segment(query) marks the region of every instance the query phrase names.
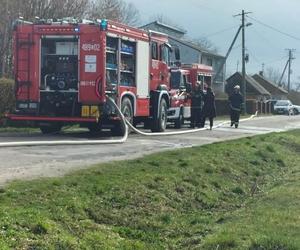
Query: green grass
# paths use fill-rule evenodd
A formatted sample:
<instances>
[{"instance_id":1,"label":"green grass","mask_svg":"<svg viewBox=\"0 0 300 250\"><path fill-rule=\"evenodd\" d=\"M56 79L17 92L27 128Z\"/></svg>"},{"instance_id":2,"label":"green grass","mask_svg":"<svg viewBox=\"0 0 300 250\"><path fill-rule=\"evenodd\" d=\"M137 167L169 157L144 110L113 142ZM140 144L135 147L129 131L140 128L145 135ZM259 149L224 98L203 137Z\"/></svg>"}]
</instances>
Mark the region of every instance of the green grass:
<instances>
[{"instance_id":1,"label":"green grass","mask_svg":"<svg viewBox=\"0 0 300 250\"><path fill-rule=\"evenodd\" d=\"M26 127L0 127L0 133L30 133L39 132L40 130L38 128Z\"/></svg>"},{"instance_id":2,"label":"green grass","mask_svg":"<svg viewBox=\"0 0 300 250\"><path fill-rule=\"evenodd\" d=\"M77 172L61 178L44 179L28 182L15 182L0 189L0 249L212 249L287 250L300 249L300 219L299 215L300 201L300 129L291 132L265 135L199 147L155 154L140 159L97 165L90 169Z\"/></svg>"}]
</instances>

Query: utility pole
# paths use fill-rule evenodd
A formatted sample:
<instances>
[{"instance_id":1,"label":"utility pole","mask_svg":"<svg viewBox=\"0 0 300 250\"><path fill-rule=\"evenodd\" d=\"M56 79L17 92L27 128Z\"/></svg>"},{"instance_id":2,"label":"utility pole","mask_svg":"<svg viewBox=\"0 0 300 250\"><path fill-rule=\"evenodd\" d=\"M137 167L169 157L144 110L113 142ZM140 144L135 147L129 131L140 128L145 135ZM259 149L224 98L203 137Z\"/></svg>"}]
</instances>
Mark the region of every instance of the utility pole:
<instances>
[{"instance_id":1,"label":"utility pole","mask_svg":"<svg viewBox=\"0 0 300 250\"><path fill-rule=\"evenodd\" d=\"M216 79L217 79L218 76L222 70L230 53L231 52L234 45L242 28L242 26L239 26L239 27L231 44L227 52L224 60L221 64L216 72L216 73L213 78L214 78L213 81Z\"/></svg>"},{"instance_id":2,"label":"utility pole","mask_svg":"<svg viewBox=\"0 0 300 250\"><path fill-rule=\"evenodd\" d=\"M290 82L291 68L291 64L292 60L296 59L293 57L293 51L295 51L295 49L287 49L289 53L288 66L289 64L288 73L288 92L290 92Z\"/></svg>"},{"instance_id":3,"label":"utility pole","mask_svg":"<svg viewBox=\"0 0 300 250\"><path fill-rule=\"evenodd\" d=\"M278 82L278 85L280 88L282 80L284 76L286 70L289 63L289 59L288 59L285 66L281 76Z\"/></svg>"},{"instance_id":4,"label":"utility pole","mask_svg":"<svg viewBox=\"0 0 300 250\"><path fill-rule=\"evenodd\" d=\"M246 104L247 100L246 95L246 82L245 77L246 73L245 64L246 63L245 60L245 13L243 9L242 12L242 92L244 99L244 110L243 108L245 114L247 113L246 110Z\"/></svg>"},{"instance_id":5,"label":"utility pole","mask_svg":"<svg viewBox=\"0 0 300 250\"><path fill-rule=\"evenodd\" d=\"M244 115L246 112L246 99L247 101L246 92L246 71L245 62L246 64L245 57L245 27L251 25L251 23L245 24L245 15L248 14L253 13L251 12L245 12L243 9L241 14L234 15L237 16L241 16L242 18L242 26L241 24L242 32L242 87L242 93L244 100Z\"/></svg>"}]
</instances>

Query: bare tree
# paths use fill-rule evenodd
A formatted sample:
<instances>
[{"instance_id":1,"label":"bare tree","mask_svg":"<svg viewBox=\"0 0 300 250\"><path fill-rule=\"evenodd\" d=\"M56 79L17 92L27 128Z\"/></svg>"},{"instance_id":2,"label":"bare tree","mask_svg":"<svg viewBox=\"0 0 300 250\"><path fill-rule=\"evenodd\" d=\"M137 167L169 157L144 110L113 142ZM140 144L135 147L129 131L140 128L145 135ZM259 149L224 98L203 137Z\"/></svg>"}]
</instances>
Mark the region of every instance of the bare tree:
<instances>
[{"instance_id":1,"label":"bare tree","mask_svg":"<svg viewBox=\"0 0 300 250\"><path fill-rule=\"evenodd\" d=\"M162 23L176 28L185 32L184 28L170 18L163 14L157 14L150 17L150 21L158 21Z\"/></svg>"},{"instance_id":2,"label":"bare tree","mask_svg":"<svg viewBox=\"0 0 300 250\"><path fill-rule=\"evenodd\" d=\"M139 12L133 4L131 3L128 4L122 0L94 0L90 2L90 4L89 8L86 14L88 18L97 19L95 18L103 19L101 18L109 19L128 24L129 25L136 25L139 21L140 19Z\"/></svg>"},{"instance_id":3,"label":"bare tree","mask_svg":"<svg viewBox=\"0 0 300 250\"><path fill-rule=\"evenodd\" d=\"M60 18L68 16L74 16L78 17L82 17L87 8L88 0L28 0L21 3L19 0L0 0L0 4L3 8L0 8L0 52L2 56L0 58L0 76L4 76L6 75L11 76L12 52L12 39L13 21L21 16L26 20L34 20L36 15L42 18Z\"/></svg>"},{"instance_id":4,"label":"bare tree","mask_svg":"<svg viewBox=\"0 0 300 250\"><path fill-rule=\"evenodd\" d=\"M88 4L88 0L28 0L20 7L19 12L26 20L32 20L36 16L46 19L49 18L60 18L72 16L78 17L82 17L86 9Z\"/></svg>"},{"instance_id":5,"label":"bare tree","mask_svg":"<svg viewBox=\"0 0 300 250\"><path fill-rule=\"evenodd\" d=\"M200 38L192 39L192 41L193 43L202 48L205 50L206 50L217 53L218 52L218 48L215 46L213 42L205 37L198 37Z\"/></svg>"},{"instance_id":6,"label":"bare tree","mask_svg":"<svg viewBox=\"0 0 300 250\"><path fill-rule=\"evenodd\" d=\"M74 17L79 18L86 17L111 19L126 23L130 25L135 25L139 20L139 13L133 4L129 3L129 4L122 0L28 0L21 2L18 0L0 0L0 55L1 53L0 62L0 76L7 75L11 76L12 62L12 41L13 21L21 16L26 20L31 21L35 20L36 15L37 16L42 19L49 19L54 18L59 19L65 17Z\"/></svg>"},{"instance_id":7,"label":"bare tree","mask_svg":"<svg viewBox=\"0 0 300 250\"><path fill-rule=\"evenodd\" d=\"M10 0L0 0L0 4L3 8L0 8L0 55L1 53L0 62L0 76L6 76L11 74L11 67L12 55L11 50L12 30L13 22L12 22L16 17L18 14L15 13L15 11L18 7L19 3L15 0L8 1Z\"/></svg>"},{"instance_id":8,"label":"bare tree","mask_svg":"<svg viewBox=\"0 0 300 250\"><path fill-rule=\"evenodd\" d=\"M271 81L275 83L278 83L281 77L281 73L280 73L279 69L276 69L272 67L268 67L265 72L264 76ZM283 81L282 82L283 84Z\"/></svg>"},{"instance_id":9,"label":"bare tree","mask_svg":"<svg viewBox=\"0 0 300 250\"><path fill-rule=\"evenodd\" d=\"M190 38L186 37L185 40L187 40L193 44L203 49L203 50L207 50L212 52L216 52L218 51L217 47L213 44L213 42L208 39L204 37L194 38ZM186 32L183 27L182 27L174 21L163 14L158 14L151 17L150 20L154 21L152 20L158 21L164 24L169 25L185 32Z\"/></svg>"},{"instance_id":10,"label":"bare tree","mask_svg":"<svg viewBox=\"0 0 300 250\"><path fill-rule=\"evenodd\" d=\"M131 3L128 4L124 2L122 2L121 7L121 18L122 22L127 24L130 25L136 26L140 21L140 15L138 9L133 5L135 4Z\"/></svg>"}]
</instances>

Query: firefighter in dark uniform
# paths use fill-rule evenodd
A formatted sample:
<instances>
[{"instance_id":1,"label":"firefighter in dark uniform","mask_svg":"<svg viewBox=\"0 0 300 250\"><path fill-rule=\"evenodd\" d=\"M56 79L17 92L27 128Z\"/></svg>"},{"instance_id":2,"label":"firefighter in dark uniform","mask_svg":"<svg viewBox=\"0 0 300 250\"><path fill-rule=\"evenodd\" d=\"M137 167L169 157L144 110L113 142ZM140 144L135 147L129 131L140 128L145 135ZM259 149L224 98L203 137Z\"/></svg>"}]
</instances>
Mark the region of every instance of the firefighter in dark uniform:
<instances>
[{"instance_id":1,"label":"firefighter in dark uniform","mask_svg":"<svg viewBox=\"0 0 300 250\"><path fill-rule=\"evenodd\" d=\"M202 106L203 92L201 88L201 84L200 82L196 82L195 87L191 94L191 128L200 127L201 127L202 113Z\"/></svg>"},{"instance_id":2,"label":"firefighter in dark uniform","mask_svg":"<svg viewBox=\"0 0 300 250\"><path fill-rule=\"evenodd\" d=\"M243 97L240 92L240 87L241 86L237 85L234 87L234 91L233 94L230 95L229 100L230 114L231 124L231 128L234 124L236 129L237 127L238 129L240 114L242 109L243 103Z\"/></svg>"},{"instance_id":3,"label":"firefighter in dark uniform","mask_svg":"<svg viewBox=\"0 0 300 250\"><path fill-rule=\"evenodd\" d=\"M213 120L216 116L215 96L215 95L211 88L209 87L206 88L206 93L203 98L203 102L202 115L202 125L200 126L204 127L206 119L207 118L209 118L210 124L210 130L212 130L213 124Z\"/></svg>"}]
</instances>

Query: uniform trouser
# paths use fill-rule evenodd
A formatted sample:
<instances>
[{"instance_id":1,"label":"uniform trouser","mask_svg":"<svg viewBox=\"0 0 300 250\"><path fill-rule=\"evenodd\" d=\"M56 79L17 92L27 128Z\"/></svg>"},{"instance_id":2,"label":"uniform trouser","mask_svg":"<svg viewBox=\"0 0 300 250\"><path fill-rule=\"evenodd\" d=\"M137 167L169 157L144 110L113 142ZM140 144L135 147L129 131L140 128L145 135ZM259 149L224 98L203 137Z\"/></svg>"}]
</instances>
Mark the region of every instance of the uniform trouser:
<instances>
[{"instance_id":1,"label":"uniform trouser","mask_svg":"<svg viewBox=\"0 0 300 250\"><path fill-rule=\"evenodd\" d=\"M231 121L231 125L236 124L234 125L238 125L240 117L240 111L238 111L231 109L230 113Z\"/></svg>"},{"instance_id":2,"label":"uniform trouser","mask_svg":"<svg viewBox=\"0 0 300 250\"><path fill-rule=\"evenodd\" d=\"M201 127L204 127L206 119L207 118L208 118L210 123L210 127L213 127L213 117L205 117L205 115L202 119L201 123Z\"/></svg>"},{"instance_id":3,"label":"uniform trouser","mask_svg":"<svg viewBox=\"0 0 300 250\"><path fill-rule=\"evenodd\" d=\"M193 108L192 106L191 111L191 126L193 127L197 126L201 126L201 108Z\"/></svg>"}]
</instances>

